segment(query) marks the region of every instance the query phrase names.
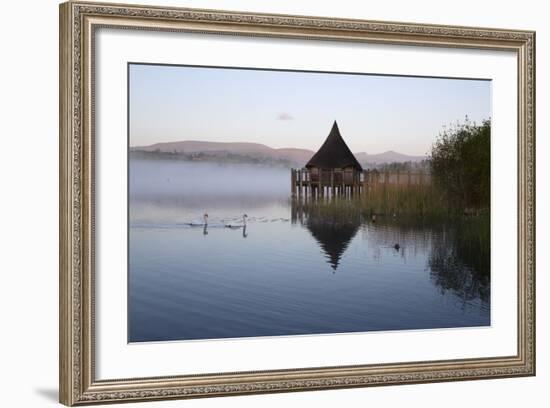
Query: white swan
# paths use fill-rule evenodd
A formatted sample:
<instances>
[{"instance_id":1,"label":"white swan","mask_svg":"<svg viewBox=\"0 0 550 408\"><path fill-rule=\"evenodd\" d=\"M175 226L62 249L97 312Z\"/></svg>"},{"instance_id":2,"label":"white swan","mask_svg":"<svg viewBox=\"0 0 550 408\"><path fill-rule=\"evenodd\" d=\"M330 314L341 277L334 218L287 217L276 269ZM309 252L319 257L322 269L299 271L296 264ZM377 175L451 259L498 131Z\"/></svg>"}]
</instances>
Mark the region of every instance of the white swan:
<instances>
[{"instance_id":1,"label":"white swan","mask_svg":"<svg viewBox=\"0 0 550 408\"><path fill-rule=\"evenodd\" d=\"M242 218L242 223L235 223L225 224L224 226L227 228L233 229L237 229L241 228L246 227L246 219L248 218L247 214L244 214Z\"/></svg>"},{"instance_id":2,"label":"white swan","mask_svg":"<svg viewBox=\"0 0 550 408\"><path fill-rule=\"evenodd\" d=\"M186 224L193 227L200 227L207 226L208 224L208 215L206 212L203 216L203 222L201 222L197 220L192 221L189 223Z\"/></svg>"}]
</instances>

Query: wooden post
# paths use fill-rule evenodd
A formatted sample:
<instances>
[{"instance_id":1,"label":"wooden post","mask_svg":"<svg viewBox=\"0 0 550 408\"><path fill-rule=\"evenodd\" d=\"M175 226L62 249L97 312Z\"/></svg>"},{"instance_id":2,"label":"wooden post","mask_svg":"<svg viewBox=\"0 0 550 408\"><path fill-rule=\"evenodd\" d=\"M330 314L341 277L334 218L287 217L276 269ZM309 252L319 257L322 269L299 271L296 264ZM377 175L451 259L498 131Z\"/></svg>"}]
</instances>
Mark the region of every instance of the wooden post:
<instances>
[{"instance_id":1,"label":"wooden post","mask_svg":"<svg viewBox=\"0 0 550 408\"><path fill-rule=\"evenodd\" d=\"M296 196L296 171L295 169L291 169L291 196L294 197Z\"/></svg>"},{"instance_id":2,"label":"wooden post","mask_svg":"<svg viewBox=\"0 0 550 408\"><path fill-rule=\"evenodd\" d=\"M331 198L334 197L334 169L331 169L330 177L331 189Z\"/></svg>"},{"instance_id":3,"label":"wooden post","mask_svg":"<svg viewBox=\"0 0 550 408\"><path fill-rule=\"evenodd\" d=\"M344 174L344 178L343 178L345 194L346 198L348 195L349 189L347 184L346 183L347 173L348 173L345 169Z\"/></svg>"},{"instance_id":4,"label":"wooden post","mask_svg":"<svg viewBox=\"0 0 550 408\"><path fill-rule=\"evenodd\" d=\"M307 187L308 184L307 183L304 193L304 200L307 202L309 194L310 194L309 189L309 187Z\"/></svg>"},{"instance_id":5,"label":"wooden post","mask_svg":"<svg viewBox=\"0 0 550 408\"><path fill-rule=\"evenodd\" d=\"M303 194L302 193L303 183L302 178L303 180L303 169L300 169L299 174L299 195Z\"/></svg>"},{"instance_id":6,"label":"wooden post","mask_svg":"<svg viewBox=\"0 0 550 408\"><path fill-rule=\"evenodd\" d=\"M324 187L323 177L324 173L323 170L321 170L320 174L319 183L321 192L321 196L323 199L325 194Z\"/></svg>"}]
</instances>

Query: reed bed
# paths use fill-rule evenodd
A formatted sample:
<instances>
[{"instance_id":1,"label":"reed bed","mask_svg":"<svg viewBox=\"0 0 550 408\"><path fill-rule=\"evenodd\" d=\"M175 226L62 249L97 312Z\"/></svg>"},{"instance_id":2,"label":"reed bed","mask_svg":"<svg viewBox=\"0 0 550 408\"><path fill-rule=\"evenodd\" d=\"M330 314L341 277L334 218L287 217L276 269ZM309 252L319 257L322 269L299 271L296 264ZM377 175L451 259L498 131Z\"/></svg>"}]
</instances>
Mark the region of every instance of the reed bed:
<instances>
[{"instance_id":1,"label":"reed bed","mask_svg":"<svg viewBox=\"0 0 550 408\"><path fill-rule=\"evenodd\" d=\"M369 213L387 215L418 215L422 216L427 215L448 215L451 210L444 194L435 187L431 185L403 186L389 184L370 189L363 195L354 199L363 209Z\"/></svg>"},{"instance_id":2,"label":"reed bed","mask_svg":"<svg viewBox=\"0 0 550 408\"><path fill-rule=\"evenodd\" d=\"M362 194L350 197L342 197L336 196L300 201L299 206L310 213L326 219L342 217L371 217L375 215L384 215L431 216L446 216L458 214L457 210L451 209L443 193L432 186L411 186L383 185L371 189Z\"/></svg>"}]
</instances>

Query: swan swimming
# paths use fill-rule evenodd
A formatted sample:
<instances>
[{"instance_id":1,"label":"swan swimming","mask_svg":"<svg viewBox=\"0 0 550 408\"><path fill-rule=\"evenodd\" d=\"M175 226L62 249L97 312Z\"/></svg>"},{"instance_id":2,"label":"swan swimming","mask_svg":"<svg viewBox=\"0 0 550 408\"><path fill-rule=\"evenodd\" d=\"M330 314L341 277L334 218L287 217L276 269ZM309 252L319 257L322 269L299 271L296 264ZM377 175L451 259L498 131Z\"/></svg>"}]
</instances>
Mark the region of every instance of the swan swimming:
<instances>
[{"instance_id":1,"label":"swan swimming","mask_svg":"<svg viewBox=\"0 0 550 408\"><path fill-rule=\"evenodd\" d=\"M200 227L207 226L208 224L208 215L206 212L203 216L203 222L196 220L189 223L186 224L193 227Z\"/></svg>"},{"instance_id":2,"label":"swan swimming","mask_svg":"<svg viewBox=\"0 0 550 408\"><path fill-rule=\"evenodd\" d=\"M234 229L239 229L245 227L246 227L246 219L248 218L247 214L244 214L242 218L242 223L232 223L223 225L227 228Z\"/></svg>"}]
</instances>

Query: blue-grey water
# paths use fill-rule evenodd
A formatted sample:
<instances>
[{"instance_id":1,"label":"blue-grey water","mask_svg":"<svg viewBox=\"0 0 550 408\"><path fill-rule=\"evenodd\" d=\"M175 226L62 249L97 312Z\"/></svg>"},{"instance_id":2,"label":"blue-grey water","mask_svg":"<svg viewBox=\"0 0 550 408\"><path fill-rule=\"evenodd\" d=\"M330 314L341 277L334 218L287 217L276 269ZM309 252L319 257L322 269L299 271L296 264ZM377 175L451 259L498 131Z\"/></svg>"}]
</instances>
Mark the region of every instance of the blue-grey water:
<instances>
[{"instance_id":1,"label":"blue-grey water","mask_svg":"<svg viewBox=\"0 0 550 408\"><path fill-rule=\"evenodd\" d=\"M479 221L430 222L420 219L379 216L375 222L356 216L327 220L314 215L289 199L289 170L248 165L224 165L131 159L129 197L129 342L288 335L481 326L490 325L490 272L489 249L475 238ZM243 213L248 215L246 228L226 228L226 224L241 225ZM208 213L208 226L192 226L188 223L202 224L204 212Z\"/></svg>"}]
</instances>

